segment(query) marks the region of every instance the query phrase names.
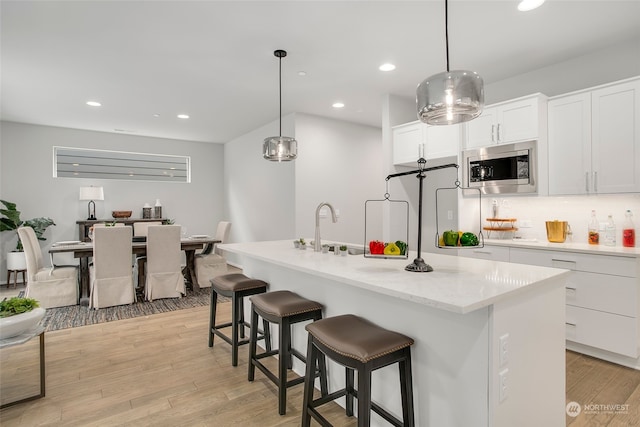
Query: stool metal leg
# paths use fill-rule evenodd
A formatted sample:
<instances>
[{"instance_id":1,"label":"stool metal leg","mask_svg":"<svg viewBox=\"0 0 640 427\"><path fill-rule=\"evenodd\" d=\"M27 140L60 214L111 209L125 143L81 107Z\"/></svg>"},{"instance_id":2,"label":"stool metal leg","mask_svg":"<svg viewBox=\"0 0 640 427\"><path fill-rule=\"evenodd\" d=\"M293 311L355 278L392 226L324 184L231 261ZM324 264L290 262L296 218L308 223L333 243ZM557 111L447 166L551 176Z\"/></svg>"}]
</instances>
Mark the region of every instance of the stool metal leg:
<instances>
[{"instance_id":1,"label":"stool metal leg","mask_svg":"<svg viewBox=\"0 0 640 427\"><path fill-rule=\"evenodd\" d=\"M346 415L350 417L354 415L353 409L355 392L354 385L354 370L348 367L345 367L346 386Z\"/></svg>"},{"instance_id":2,"label":"stool metal leg","mask_svg":"<svg viewBox=\"0 0 640 427\"><path fill-rule=\"evenodd\" d=\"M411 365L411 356L410 349L408 346L404 352L407 357L399 362L399 366L401 386L401 395L403 411L403 418L404 426L409 427L414 427L415 425L413 402L412 372Z\"/></svg>"},{"instance_id":3,"label":"stool metal leg","mask_svg":"<svg viewBox=\"0 0 640 427\"><path fill-rule=\"evenodd\" d=\"M232 344L232 366L237 366L238 362L238 354L239 332L238 328L240 324L239 316L243 306L242 301L242 297L238 297L237 293L234 292L232 299L232 338L231 336ZM244 326L242 323L242 329Z\"/></svg>"},{"instance_id":4,"label":"stool metal leg","mask_svg":"<svg viewBox=\"0 0 640 427\"><path fill-rule=\"evenodd\" d=\"M216 316L217 306L217 293L212 286L211 291L210 315L209 334L209 339L208 346L213 348L214 335L215 335L213 331L215 327Z\"/></svg>"},{"instance_id":5,"label":"stool metal leg","mask_svg":"<svg viewBox=\"0 0 640 427\"><path fill-rule=\"evenodd\" d=\"M370 427L371 403L371 368L362 366L362 369L358 369L358 427Z\"/></svg>"},{"instance_id":6,"label":"stool metal leg","mask_svg":"<svg viewBox=\"0 0 640 427\"><path fill-rule=\"evenodd\" d=\"M257 334L258 314L253 309L251 313L250 333L249 352L248 381L254 381L255 375L255 366L253 362L255 358L257 351ZM263 325L267 322L263 320Z\"/></svg>"},{"instance_id":7,"label":"stool metal leg","mask_svg":"<svg viewBox=\"0 0 640 427\"><path fill-rule=\"evenodd\" d=\"M291 364L291 356L290 339L291 327L288 318L283 318L280 324L279 341L278 377L279 381L278 388L279 414L283 416L286 412L286 401L287 379L287 373L288 369Z\"/></svg>"},{"instance_id":8,"label":"stool metal leg","mask_svg":"<svg viewBox=\"0 0 640 427\"><path fill-rule=\"evenodd\" d=\"M313 400L314 384L314 379L315 377L313 368L316 363L316 359L318 355L318 351L313 343L313 337L309 333L308 340L305 373L304 387L303 392L302 427L310 427L311 419L311 415L309 411L309 408ZM326 375L325 377L325 383L326 381Z\"/></svg>"}]
</instances>

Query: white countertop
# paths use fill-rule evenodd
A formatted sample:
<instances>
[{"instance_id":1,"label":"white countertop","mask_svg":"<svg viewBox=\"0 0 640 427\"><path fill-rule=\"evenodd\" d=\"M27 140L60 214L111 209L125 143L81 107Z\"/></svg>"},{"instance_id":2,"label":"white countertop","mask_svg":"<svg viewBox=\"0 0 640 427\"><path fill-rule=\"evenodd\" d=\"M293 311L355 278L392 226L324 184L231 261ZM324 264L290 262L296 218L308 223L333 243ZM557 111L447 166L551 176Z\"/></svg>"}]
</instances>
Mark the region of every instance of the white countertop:
<instances>
[{"instance_id":1,"label":"white countertop","mask_svg":"<svg viewBox=\"0 0 640 427\"><path fill-rule=\"evenodd\" d=\"M572 243L568 242L560 243L552 243L545 240L536 240L534 241L522 239L484 239L485 245L502 246L536 249L564 251L565 252L576 252L603 255L611 255L629 257L640 257L640 247L630 248L619 246L607 246L602 244L596 245L590 245L586 243Z\"/></svg>"},{"instance_id":2,"label":"white countertop","mask_svg":"<svg viewBox=\"0 0 640 427\"><path fill-rule=\"evenodd\" d=\"M291 240L227 244L217 245L222 250L275 264L365 289L441 309L463 314L485 307L543 285L570 272L566 270L427 253L422 254L423 260L434 268L434 272L424 273L407 272L404 268L413 261L416 253L411 253L409 259L380 259L366 258L361 255L336 256L331 252L324 254L309 248L305 250L295 249Z\"/></svg>"}]
</instances>

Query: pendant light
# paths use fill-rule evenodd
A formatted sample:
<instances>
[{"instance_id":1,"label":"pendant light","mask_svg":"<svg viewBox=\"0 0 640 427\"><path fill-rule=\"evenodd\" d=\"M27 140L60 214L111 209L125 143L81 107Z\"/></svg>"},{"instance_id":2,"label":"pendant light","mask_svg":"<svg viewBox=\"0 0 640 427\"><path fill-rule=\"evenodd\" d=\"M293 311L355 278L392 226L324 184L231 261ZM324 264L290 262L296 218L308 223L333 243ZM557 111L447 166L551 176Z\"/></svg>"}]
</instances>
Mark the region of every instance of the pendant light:
<instances>
[{"instance_id":1,"label":"pendant light","mask_svg":"<svg viewBox=\"0 0 640 427\"><path fill-rule=\"evenodd\" d=\"M471 120L477 117L481 114L484 102L483 79L474 71L458 70L450 71L449 64L448 25L448 0L445 0L445 26L446 60L447 71L431 76L418 85L417 92L417 115L421 121L431 125L447 125L459 123Z\"/></svg>"},{"instance_id":2,"label":"pendant light","mask_svg":"<svg viewBox=\"0 0 640 427\"><path fill-rule=\"evenodd\" d=\"M297 142L294 138L282 136L282 81L281 62L283 57L286 57L287 52L283 50L275 50L274 54L279 60L279 136L268 137L264 140L263 147L263 155L265 159L277 162L294 160L297 155Z\"/></svg>"}]
</instances>

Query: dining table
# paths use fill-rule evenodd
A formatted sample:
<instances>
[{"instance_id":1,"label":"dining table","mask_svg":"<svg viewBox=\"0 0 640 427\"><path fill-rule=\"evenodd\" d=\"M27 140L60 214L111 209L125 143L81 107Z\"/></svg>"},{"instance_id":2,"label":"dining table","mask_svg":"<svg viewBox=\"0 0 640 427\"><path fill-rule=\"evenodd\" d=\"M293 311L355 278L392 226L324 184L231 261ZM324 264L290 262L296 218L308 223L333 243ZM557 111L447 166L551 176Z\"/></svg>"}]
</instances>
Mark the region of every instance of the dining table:
<instances>
[{"instance_id":1,"label":"dining table","mask_svg":"<svg viewBox=\"0 0 640 427\"><path fill-rule=\"evenodd\" d=\"M89 290L90 274L89 270L90 260L93 256L93 242L67 241L69 242L57 242L53 244L49 250L52 267L54 264L53 255L61 253L73 253L74 257L79 259L80 305L88 305L89 301ZM211 250L211 246L222 241L208 236L181 237L181 250L185 252L186 264L182 271L186 281L190 284L193 290L198 290L199 288L196 277L195 266L195 261L196 251L200 250L207 251ZM135 237L132 243L132 255L141 256L146 255L146 241L138 241ZM144 285L144 269L138 268L138 280L139 286Z\"/></svg>"}]
</instances>

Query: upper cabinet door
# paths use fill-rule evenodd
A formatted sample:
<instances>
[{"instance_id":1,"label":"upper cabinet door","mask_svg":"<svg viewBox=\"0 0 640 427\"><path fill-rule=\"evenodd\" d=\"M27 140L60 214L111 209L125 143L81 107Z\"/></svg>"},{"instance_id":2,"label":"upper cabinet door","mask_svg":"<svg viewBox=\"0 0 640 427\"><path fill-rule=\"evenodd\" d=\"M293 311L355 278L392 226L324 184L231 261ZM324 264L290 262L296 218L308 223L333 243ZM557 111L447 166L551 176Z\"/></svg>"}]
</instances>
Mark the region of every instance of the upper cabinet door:
<instances>
[{"instance_id":1,"label":"upper cabinet door","mask_svg":"<svg viewBox=\"0 0 640 427\"><path fill-rule=\"evenodd\" d=\"M574 194L585 194L592 191L590 174L591 150L591 98L589 92L550 100L548 104L548 138L549 194L553 195Z\"/></svg>"},{"instance_id":2,"label":"upper cabinet door","mask_svg":"<svg viewBox=\"0 0 640 427\"><path fill-rule=\"evenodd\" d=\"M497 140L499 144L538 139L539 133L539 108L538 97L531 98L504 104L498 110L498 122L496 126Z\"/></svg>"},{"instance_id":3,"label":"upper cabinet door","mask_svg":"<svg viewBox=\"0 0 640 427\"><path fill-rule=\"evenodd\" d=\"M492 145L497 143L496 136L497 111L495 108L485 107L481 115L473 120L466 122L467 130L467 137L465 146L467 149L476 148Z\"/></svg>"},{"instance_id":4,"label":"upper cabinet door","mask_svg":"<svg viewBox=\"0 0 640 427\"><path fill-rule=\"evenodd\" d=\"M503 144L540 139L541 127L540 115L544 113L546 119L546 96L539 94L535 94L507 102L485 107L483 113L477 118L466 123L467 135L465 149L477 148L497 144Z\"/></svg>"},{"instance_id":5,"label":"upper cabinet door","mask_svg":"<svg viewBox=\"0 0 640 427\"><path fill-rule=\"evenodd\" d=\"M419 121L416 121L405 124L396 126L393 129L393 164L397 165L402 164L407 164L412 163L417 165L417 161L419 157L419 146L424 143L424 129L426 125Z\"/></svg>"},{"instance_id":6,"label":"upper cabinet door","mask_svg":"<svg viewBox=\"0 0 640 427\"><path fill-rule=\"evenodd\" d=\"M461 124L457 124L453 125L448 125L426 126L425 159L429 160L458 155L460 149L461 131Z\"/></svg>"},{"instance_id":7,"label":"upper cabinet door","mask_svg":"<svg viewBox=\"0 0 640 427\"><path fill-rule=\"evenodd\" d=\"M592 165L594 190L599 193L615 193L640 192L640 79L632 82L617 85L596 90L592 92Z\"/></svg>"}]
</instances>

